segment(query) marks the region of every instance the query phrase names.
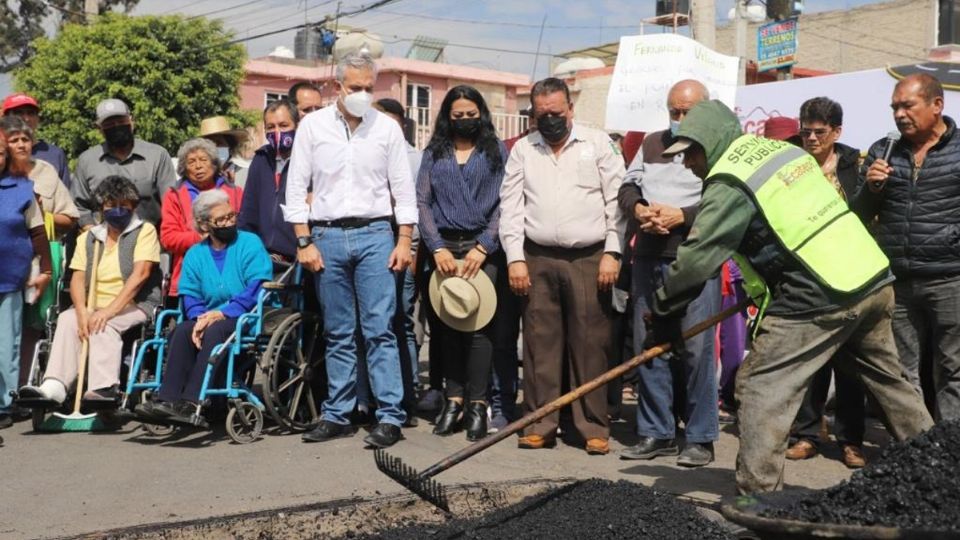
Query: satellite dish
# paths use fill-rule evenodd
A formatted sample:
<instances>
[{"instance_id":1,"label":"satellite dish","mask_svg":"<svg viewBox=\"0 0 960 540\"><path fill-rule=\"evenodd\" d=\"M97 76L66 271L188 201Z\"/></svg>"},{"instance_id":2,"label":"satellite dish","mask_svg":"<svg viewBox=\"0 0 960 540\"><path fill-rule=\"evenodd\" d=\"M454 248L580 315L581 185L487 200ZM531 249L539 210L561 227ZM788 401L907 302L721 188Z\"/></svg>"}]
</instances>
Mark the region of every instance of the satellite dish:
<instances>
[{"instance_id":1,"label":"satellite dish","mask_svg":"<svg viewBox=\"0 0 960 540\"><path fill-rule=\"evenodd\" d=\"M338 38L334 46L333 51L334 61L337 62L346 55L355 52L365 53L373 58L378 58L382 57L384 50L382 40L377 35L364 32L351 32Z\"/></svg>"}]
</instances>

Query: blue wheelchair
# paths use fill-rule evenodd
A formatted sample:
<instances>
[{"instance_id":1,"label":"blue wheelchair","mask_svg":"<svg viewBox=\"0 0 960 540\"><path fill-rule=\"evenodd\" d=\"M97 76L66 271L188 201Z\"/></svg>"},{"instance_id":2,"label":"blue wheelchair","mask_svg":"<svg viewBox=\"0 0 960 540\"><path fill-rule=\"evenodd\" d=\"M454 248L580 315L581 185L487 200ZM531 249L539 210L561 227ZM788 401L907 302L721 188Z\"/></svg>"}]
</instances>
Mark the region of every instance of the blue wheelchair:
<instances>
[{"instance_id":1,"label":"blue wheelchair","mask_svg":"<svg viewBox=\"0 0 960 540\"><path fill-rule=\"evenodd\" d=\"M136 417L150 435L167 436L178 427L210 428L205 412L216 400L225 400L227 405L225 424L226 432L235 443L245 444L257 440L264 430L265 412L283 431L300 431L308 429L319 420L319 406L325 386L319 315L304 310L299 265L290 266L276 281L264 283L255 307L238 318L234 331L225 341L214 348L207 365L196 410L188 426ZM143 342L138 350L129 372L121 410L132 411L137 402L148 401L161 385L171 330L184 319L180 309L162 311L155 319L154 337ZM223 378L218 377L221 363Z\"/></svg>"}]
</instances>

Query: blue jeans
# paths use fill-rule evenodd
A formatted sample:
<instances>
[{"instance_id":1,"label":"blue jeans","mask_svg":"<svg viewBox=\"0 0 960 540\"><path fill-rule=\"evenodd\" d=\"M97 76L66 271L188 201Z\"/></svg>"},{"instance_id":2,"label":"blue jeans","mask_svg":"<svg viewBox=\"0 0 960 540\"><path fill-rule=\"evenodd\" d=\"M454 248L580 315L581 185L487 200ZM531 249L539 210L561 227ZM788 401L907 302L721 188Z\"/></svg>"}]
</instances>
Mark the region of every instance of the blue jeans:
<instances>
[{"instance_id":1,"label":"blue jeans","mask_svg":"<svg viewBox=\"0 0 960 540\"><path fill-rule=\"evenodd\" d=\"M17 389L20 367L20 344L22 328L23 290L18 290L13 292L0 294L0 348L0 414L9 414L12 406L12 398L9 393Z\"/></svg>"},{"instance_id":2,"label":"blue jeans","mask_svg":"<svg viewBox=\"0 0 960 540\"><path fill-rule=\"evenodd\" d=\"M674 377L678 377L686 392L684 410L677 412L685 424L685 438L688 443L707 443L717 440L719 431L718 422L718 393L716 377L715 332L708 330L686 341L686 351L680 359L672 359L672 354L659 357L638 368L638 389L637 432L642 437L653 437L657 439L671 439L675 437L674 394ZM654 293L662 284L672 259L640 258L634 264L632 285L635 302L634 320L638 323L634 328L634 343L637 351L641 351L646 335L646 329L642 323L644 314L650 311ZM713 278L706 283L699 297L689 305L682 324L685 329L719 312L721 296L719 278Z\"/></svg>"},{"instance_id":3,"label":"blue jeans","mask_svg":"<svg viewBox=\"0 0 960 540\"><path fill-rule=\"evenodd\" d=\"M396 306L395 274L386 266L395 243L390 223L375 222L365 227L356 228L314 227L312 231L314 242L323 257L324 267L315 277L317 293L323 310L324 332L327 346L325 358L328 378L328 397L322 405L322 419L340 424L348 424L357 400L356 388L357 372L357 347L355 336L358 318L364 342L371 389L378 406L376 415L379 422L401 426L407 417L401 405L403 390L400 361L396 338L392 330L392 321Z\"/></svg>"},{"instance_id":4,"label":"blue jeans","mask_svg":"<svg viewBox=\"0 0 960 540\"><path fill-rule=\"evenodd\" d=\"M398 338L404 386L404 400L408 405L408 409L416 405L416 391L419 386L419 365L418 361L419 351L415 331L415 315L416 281L414 275L409 268L397 276L397 292L398 296L397 309L394 320L394 330Z\"/></svg>"}]
</instances>

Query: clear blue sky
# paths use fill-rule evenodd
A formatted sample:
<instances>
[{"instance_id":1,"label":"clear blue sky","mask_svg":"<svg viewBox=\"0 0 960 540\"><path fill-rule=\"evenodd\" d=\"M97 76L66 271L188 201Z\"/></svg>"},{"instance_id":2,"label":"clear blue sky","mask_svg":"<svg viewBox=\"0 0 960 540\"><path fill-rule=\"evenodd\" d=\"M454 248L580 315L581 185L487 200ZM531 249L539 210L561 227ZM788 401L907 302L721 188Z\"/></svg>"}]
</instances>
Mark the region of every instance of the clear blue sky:
<instances>
[{"instance_id":1,"label":"clear blue sky","mask_svg":"<svg viewBox=\"0 0 960 540\"><path fill-rule=\"evenodd\" d=\"M521 0L400 0L390 5L358 16L343 19L345 24L363 27L383 37L388 55L405 55L411 39L421 35L445 39L451 44L446 50L447 61L523 73L533 73L541 22L546 19L540 51L545 54L536 61L536 76L545 76L549 67L549 55L614 41L621 35L638 33L641 19L654 15L655 0L555 0L544 2ZM295 25L306 20L314 21L337 11L337 0L306 0L296 0L141 0L133 14L180 13L189 16L205 15L212 18L219 18L241 38ZM295 30L246 42L251 57L264 56L279 45L293 48ZM805 0L806 12L849 8L882 0ZM723 22L734 0L716 0L719 23ZM374 0L343 0L341 9L347 12ZM9 79L3 76L0 80L0 95L5 95L9 88ZM504 50L500 51L483 50L453 45L480 46ZM463 22L439 20L433 18L454 18Z\"/></svg>"}]
</instances>

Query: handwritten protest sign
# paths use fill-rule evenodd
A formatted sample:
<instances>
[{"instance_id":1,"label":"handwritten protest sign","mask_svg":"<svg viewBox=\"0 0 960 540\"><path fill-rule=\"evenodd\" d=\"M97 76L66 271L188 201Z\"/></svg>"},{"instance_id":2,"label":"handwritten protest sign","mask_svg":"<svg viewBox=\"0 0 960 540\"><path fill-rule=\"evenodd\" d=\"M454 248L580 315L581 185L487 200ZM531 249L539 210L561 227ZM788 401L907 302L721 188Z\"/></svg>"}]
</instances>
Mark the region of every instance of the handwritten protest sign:
<instances>
[{"instance_id":1,"label":"handwritten protest sign","mask_svg":"<svg viewBox=\"0 0 960 540\"><path fill-rule=\"evenodd\" d=\"M669 121L666 100L669 88L678 81L686 79L696 79L704 83L710 91L711 98L720 100L732 108L735 104L739 63L738 58L720 54L686 37L672 34L621 36L619 51L608 95L605 127L609 130L634 131L654 131L667 128Z\"/></svg>"}]
</instances>

